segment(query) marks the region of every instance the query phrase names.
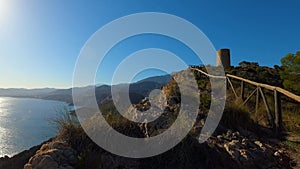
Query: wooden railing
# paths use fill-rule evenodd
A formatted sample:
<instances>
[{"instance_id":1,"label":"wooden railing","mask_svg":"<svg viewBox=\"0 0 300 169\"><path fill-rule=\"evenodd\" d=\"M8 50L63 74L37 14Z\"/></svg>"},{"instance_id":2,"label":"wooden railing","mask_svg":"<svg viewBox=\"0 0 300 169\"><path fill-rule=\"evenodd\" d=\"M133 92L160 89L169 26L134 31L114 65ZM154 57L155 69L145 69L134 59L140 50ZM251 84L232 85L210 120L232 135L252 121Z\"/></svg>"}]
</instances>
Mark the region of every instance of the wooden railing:
<instances>
[{"instance_id":1,"label":"wooden railing","mask_svg":"<svg viewBox=\"0 0 300 169\"><path fill-rule=\"evenodd\" d=\"M281 98L281 94L282 94L300 103L300 96L294 94L290 92L279 87L273 86L266 84L255 82L244 78L229 74L227 74L224 76L219 76L211 75L201 70L196 68L190 67L191 70L195 70L211 78L226 78L227 80L227 84L232 90L236 98L240 98L243 100L243 104L246 104L256 92L256 112L258 112L260 97L260 95L262 99L267 111L269 123L274 129L276 133L276 134L280 134L282 129L282 117ZM271 112L264 93L263 92L262 88L273 91L274 93L274 113L275 117L274 118ZM251 84L252 85L257 87L250 93L250 95L246 98L244 98L245 88L245 83ZM241 81L241 92L239 97L234 87L231 81L231 79L233 79Z\"/></svg>"}]
</instances>

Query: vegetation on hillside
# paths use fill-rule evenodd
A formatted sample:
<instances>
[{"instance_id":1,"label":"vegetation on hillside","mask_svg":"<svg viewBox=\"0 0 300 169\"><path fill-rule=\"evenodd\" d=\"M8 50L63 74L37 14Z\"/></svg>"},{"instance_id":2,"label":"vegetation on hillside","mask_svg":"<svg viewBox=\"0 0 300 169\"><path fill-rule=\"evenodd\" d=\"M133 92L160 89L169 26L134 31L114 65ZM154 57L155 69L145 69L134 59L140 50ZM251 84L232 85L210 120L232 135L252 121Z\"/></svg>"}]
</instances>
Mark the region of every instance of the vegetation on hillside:
<instances>
[{"instance_id":1,"label":"vegetation on hillside","mask_svg":"<svg viewBox=\"0 0 300 169\"><path fill-rule=\"evenodd\" d=\"M300 94L300 87L299 83L300 79L300 51L299 51L294 54L290 53L281 59L281 61L282 65L280 73L280 75L283 80L283 84L286 89L291 91L297 94Z\"/></svg>"}]
</instances>

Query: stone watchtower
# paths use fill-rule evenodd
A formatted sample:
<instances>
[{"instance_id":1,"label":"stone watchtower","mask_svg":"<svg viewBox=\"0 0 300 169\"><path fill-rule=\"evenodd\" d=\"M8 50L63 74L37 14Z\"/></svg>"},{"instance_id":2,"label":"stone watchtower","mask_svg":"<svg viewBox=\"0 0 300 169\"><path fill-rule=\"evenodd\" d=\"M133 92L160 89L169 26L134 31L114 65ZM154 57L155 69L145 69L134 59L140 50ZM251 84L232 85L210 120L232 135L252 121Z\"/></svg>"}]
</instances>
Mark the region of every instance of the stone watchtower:
<instances>
[{"instance_id":1,"label":"stone watchtower","mask_svg":"<svg viewBox=\"0 0 300 169\"><path fill-rule=\"evenodd\" d=\"M230 60L230 49L219 49L217 52L216 66L222 66L222 64L224 69L229 69L231 65Z\"/></svg>"}]
</instances>

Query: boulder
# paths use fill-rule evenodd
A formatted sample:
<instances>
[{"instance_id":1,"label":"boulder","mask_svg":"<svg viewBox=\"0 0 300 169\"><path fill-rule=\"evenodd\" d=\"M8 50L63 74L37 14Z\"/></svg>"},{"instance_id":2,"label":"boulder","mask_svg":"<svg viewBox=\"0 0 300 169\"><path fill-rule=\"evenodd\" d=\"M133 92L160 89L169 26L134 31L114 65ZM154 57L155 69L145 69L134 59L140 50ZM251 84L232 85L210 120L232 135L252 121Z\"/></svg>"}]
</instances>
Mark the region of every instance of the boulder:
<instances>
[{"instance_id":1,"label":"boulder","mask_svg":"<svg viewBox=\"0 0 300 169\"><path fill-rule=\"evenodd\" d=\"M42 145L40 149L38 150L34 156L29 159L28 163L24 165L24 169L73 169L76 164L76 162L77 152L68 145L67 143L59 141L52 141Z\"/></svg>"}]
</instances>

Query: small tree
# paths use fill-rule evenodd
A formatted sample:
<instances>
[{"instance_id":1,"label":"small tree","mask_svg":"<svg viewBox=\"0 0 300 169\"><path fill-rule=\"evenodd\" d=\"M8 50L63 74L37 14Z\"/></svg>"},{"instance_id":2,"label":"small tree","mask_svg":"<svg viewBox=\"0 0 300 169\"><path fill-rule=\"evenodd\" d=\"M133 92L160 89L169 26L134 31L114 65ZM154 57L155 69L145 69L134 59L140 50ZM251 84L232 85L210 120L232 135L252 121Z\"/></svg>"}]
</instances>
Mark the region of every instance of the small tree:
<instances>
[{"instance_id":1,"label":"small tree","mask_svg":"<svg viewBox=\"0 0 300 169\"><path fill-rule=\"evenodd\" d=\"M300 51L297 51L296 54L294 54L290 53L281 59L282 66L281 67L280 76L282 80L283 78L283 84L284 88L293 92L297 94L300 94L300 84L299 86L300 80Z\"/></svg>"}]
</instances>

